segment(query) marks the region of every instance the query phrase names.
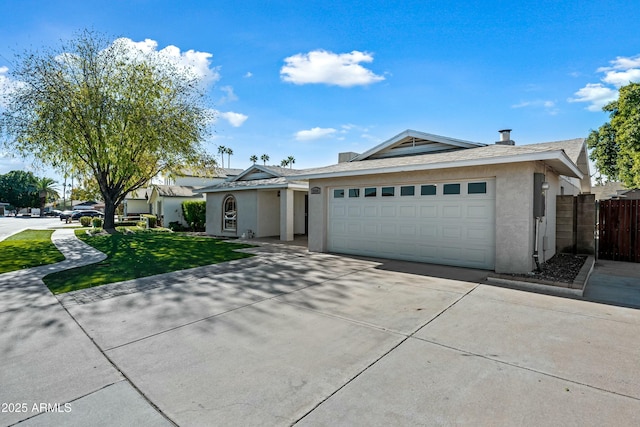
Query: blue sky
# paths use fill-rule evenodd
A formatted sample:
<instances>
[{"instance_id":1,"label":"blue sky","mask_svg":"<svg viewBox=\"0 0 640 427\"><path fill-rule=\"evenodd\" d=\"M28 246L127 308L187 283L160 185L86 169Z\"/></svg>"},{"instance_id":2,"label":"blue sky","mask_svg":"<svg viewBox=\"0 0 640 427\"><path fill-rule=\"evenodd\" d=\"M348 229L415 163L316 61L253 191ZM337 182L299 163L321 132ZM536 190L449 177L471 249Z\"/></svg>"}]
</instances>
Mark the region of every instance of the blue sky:
<instances>
[{"instance_id":1,"label":"blue sky","mask_svg":"<svg viewBox=\"0 0 640 427\"><path fill-rule=\"evenodd\" d=\"M231 168L248 168L250 155L268 154L272 165L291 155L295 157L295 169L336 164L338 151L362 152L408 128L488 144L499 139L498 129L510 128L517 145L583 137L608 119L599 107L616 97L618 87L630 80L640 82L640 2L636 1L402 1L268 1L66 1L0 0L0 88L8 83L15 52L57 45L82 28L91 28L114 37L126 37L161 50L171 46L209 77L208 98L219 115L207 147L216 154L218 144L232 148ZM0 158L0 173L30 165L18 159Z\"/></svg>"}]
</instances>

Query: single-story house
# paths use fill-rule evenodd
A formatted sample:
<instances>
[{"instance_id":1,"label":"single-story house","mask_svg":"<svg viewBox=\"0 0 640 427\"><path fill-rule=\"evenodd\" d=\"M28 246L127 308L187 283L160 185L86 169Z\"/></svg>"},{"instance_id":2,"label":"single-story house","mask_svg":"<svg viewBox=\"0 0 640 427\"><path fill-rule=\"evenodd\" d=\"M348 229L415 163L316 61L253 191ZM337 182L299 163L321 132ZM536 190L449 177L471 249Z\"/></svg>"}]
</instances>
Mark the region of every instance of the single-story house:
<instances>
[{"instance_id":1,"label":"single-story house","mask_svg":"<svg viewBox=\"0 0 640 427\"><path fill-rule=\"evenodd\" d=\"M542 263L555 255L556 215L556 196L591 192L591 186L587 152L584 139L516 146L508 130L501 131L501 140L491 145L407 130L361 154L341 152L338 165L306 170L292 178L309 181L309 218L308 243L310 251L341 253L478 268L508 273L523 273L535 268L534 253ZM229 193L222 193L206 207L212 212L211 220L218 225L222 223L223 198Z\"/></svg>"},{"instance_id":2,"label":"single-story house","mask_svg":"<svg viewBox=\"0 0 640 427\"><path fill-rule=\"evenodd\" d=\"M301 171L274 166L265 166L254 164L236 176L223 182L194 191L206 195L206 231L208 235L234 237L257 237L280 236L281 240L288 241L293 240L295 234L306 234L308 225L307 220L307 199L308 183L294 178Z\"/></svg>"},{"instance_id":3,"label":"single-story house","mask_svg":"<svg viewBox=\"0 0 640 427\"><path fill-rule=\"evenodd\" d=\"M213 173L206 176L202 176L189 170L184 171L179 175L161 177L162 184L151 184L128 194L123 202L125 216L144 214L155 214L162 225L167 226L172 222L178 222L184 226L188 225L184 219L182 211L182 202L189 200L204 200L204 196L193 191L201 188L222 182L239 174L243 170L237 169L217 168Z\"/></svg>"},{"instance_id":4,"label":"single-story house","mask_svg":"<svg viewBox=\"0 0 640 427\"><path fill-rule=\"evenodd\" d=\"M182 212L182 204L184 201L197 200L203 200L202 195L194 192L195 187L189 186L167 185L152 185L148 190L149 195L148 199L148 203L150 207L150 213L154 215L158 218L159 224L166 227L173 222L177 222L183 225L187 225Z\"/></svg>"}]
</instances>

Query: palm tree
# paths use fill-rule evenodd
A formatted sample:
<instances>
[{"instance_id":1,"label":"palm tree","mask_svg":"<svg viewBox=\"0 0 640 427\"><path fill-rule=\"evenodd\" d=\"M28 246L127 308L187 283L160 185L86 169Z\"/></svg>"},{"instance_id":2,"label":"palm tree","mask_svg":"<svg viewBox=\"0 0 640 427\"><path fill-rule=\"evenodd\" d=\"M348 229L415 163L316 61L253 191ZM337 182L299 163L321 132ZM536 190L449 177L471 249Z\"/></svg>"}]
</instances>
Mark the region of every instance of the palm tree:
<instances>
[{"instance_id":1,"label":"palm tree","mask_svg":"<svg viewBox=\"0 0 640 427\"><path fill-rule=\"evenodd\" d=\"M263 162L264 165L266 165L266 162L269 161L270 158L269 155L265 154L263 154L260 158Z\"/></svg>"},{"instance_id":2,"label":"palm tree","mask_svg":"<svg viewBox=\"0 0 640 427\"><path fill-rule=\"evenodd\" d=\"M47 199L56 199L60 197L57 191L54 187L56 181L50 178L43 177L45 178L38 178L35 183L35 189L38 195L40 202L40 215L43 216L44 214L44 210Z\"/></svg>"},{"instance_id":3,"label":"palm tree","mask_svg":"<svg viewBox=\"0 0 640 427\"><path fill-rule=\"evenodd\" d=\"M283 159L280 163L281 168L282 167L285 167L289 165L289 161L287 159Z\"/></svg>"},{"instance_id":4,"label":"palm tree","mask_svg":"<svg viewBox=\"0 0 640 427\"><path fill-rule=\"evenodd\" d=\"M230 148L226 148L226 152L228 155L228 168L230 168L230 158L233 153L233 150Z\"/></svg>"},{"instance_id":5,"label":"palm tree","mask_svg":"<svg viewBox=\"0 0 640 427\"><path fill-rule=\"evenodd\" d=\"M250 160L254 165L257 162L258 158L256 155L252 155L250 158Z\"/></svg>"},{"instance_id":6,"label":"palm tree","mask_svg":"<svg viewBox=\"0 0 640 427\"><path fill-rule=\"evenodd\" d=\"M294 163L295 163L295 159L292 155L288 156L287 160L290 167L291 169Z\"/></svg>"},{"instance_id":7,"label":"palm tree","mask_svg":"<svg viewBox=\"0 0 640 427\"><path fill-rule=\"evenodd\" d=\"M224 154L228 153L227 152L227 147L221 145L221 146L218 147L218 152L221 156L221 161L222 159L221 165L223 169L224 167Z\"/></svg>"}]
</instances>

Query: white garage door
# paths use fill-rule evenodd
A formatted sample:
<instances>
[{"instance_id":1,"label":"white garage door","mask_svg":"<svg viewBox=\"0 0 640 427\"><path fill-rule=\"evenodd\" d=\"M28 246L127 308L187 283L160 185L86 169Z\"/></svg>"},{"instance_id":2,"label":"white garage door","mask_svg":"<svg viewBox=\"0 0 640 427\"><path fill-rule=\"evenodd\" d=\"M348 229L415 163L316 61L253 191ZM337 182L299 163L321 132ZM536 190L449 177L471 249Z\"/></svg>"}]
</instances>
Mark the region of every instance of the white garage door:
<instances>
[{"instance_id":1,"label":"white garage door","mask_svg":"<svg viewBox=\"0 0 640 427\"><path fill-rule=\"evenodd\" d=\"M328 250L332 252L488 269L494 269L495 261L495 179L407 185L390 185L371 187L340 187L332 188L329 195L329 215Z\"/></svg>"}]
</instances>

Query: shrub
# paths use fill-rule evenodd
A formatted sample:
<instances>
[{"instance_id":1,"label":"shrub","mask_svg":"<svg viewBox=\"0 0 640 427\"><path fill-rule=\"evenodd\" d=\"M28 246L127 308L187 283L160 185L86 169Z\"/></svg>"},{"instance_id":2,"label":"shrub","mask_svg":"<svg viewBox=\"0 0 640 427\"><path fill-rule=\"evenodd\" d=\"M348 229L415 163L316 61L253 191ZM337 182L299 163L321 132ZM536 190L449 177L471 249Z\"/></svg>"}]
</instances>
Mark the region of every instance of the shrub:
<instances>
[{"instance_id":1,"label":"shrub","mask_svg":"<svg viewBox=\"0 0 640 427\"><path fill-rule=\"evenodd\" d=\"M84 216L82 217L80 217L79 220L80 224L84 227L89 227L91 224L93 218L92 217Z\"/></svg>"},{"instance_id":2,"label":"shrub","mask_svg":"<svg viewBox=\"0 0 640 427\"><path fill-rule=\"evenodd\" d=\"M172 231L184 231L185 229L185 228L180 222L176 221L173 221L168 224L168 228Z\"/></svg>"},{"instance_id":3,"label":"shrub","mask_svg":"<svg viewBox=\"0 0 640 427\"><path fill-rule=\"evenodd\" d=\"M103 224L103 222L102 218L98 217L94 217L92 220L92 224L94 228L101 228Z\"/></svg>"},{"instance_id":4,"label":"shrub","mask_svg":"<svg viewBox=\"0 0 640 427\"><path fill-rule=\"evenodd\" d=\"M138 221L136 224L136 226L142 228L146 228L146 221Z\"/></svg>"},{"instance_id":5,"label":"shrub","mask_svg":"<svg viewBox=\"0 0 640 427\"><path fill-rule=\"evenodd\" d=\"M206 201L186 201L182 203L182 207L183 215L187 223L194 231L203 231L206 218Z\"/></svg>"},{"instance_id":6,"label":"shrub","mask_svg":"<svg viewBox=\"0 0 640 427\"><path fill-rule=\"evenodd\" d=\"M157 225L157 218L155 215L147 214L143 214L145 215L141 215L141 221L143 224L142 228L146 226L145 222L145 218L148 220L149 228L155 228Z\"/></svg>"}]
</instances>

